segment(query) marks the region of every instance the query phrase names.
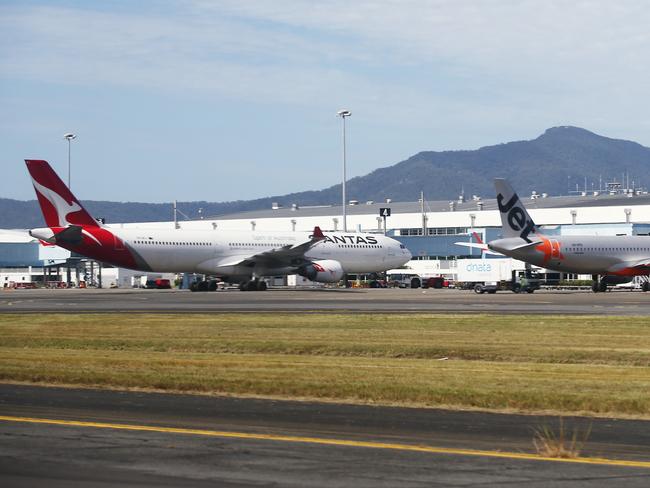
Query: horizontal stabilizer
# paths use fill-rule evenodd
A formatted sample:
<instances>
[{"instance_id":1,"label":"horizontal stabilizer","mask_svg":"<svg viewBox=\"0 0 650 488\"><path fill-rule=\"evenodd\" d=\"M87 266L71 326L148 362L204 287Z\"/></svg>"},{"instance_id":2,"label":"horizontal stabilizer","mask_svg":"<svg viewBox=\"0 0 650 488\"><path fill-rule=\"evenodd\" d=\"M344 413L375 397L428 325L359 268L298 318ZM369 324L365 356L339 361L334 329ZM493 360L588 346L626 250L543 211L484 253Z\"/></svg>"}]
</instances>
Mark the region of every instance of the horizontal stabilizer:
<instances>
[{"instance_id":1,"label":"horizontal stabilizer","mask_svg":"<svg viewBox=\"0 0 650 488\"><path fill-rule=\"evenodd\" d=\"M514 247L509 250L513 251L517 250L522 250L535 247L542 243L542 241L540 240L536 240L536 241L528 243L524 243L520 245Z\"/></svg>"},{"instance_id":2,"label":"horizontal stabilizer","mask_svg":"<svg viewBox=\"0 0 650 488\"><path fill-rule=\"evenodd\" d=\"M81 226L71 225L57 232L50 228L33 229L28 232L31 236L51 245L77 245L81 243L83 239Z\"/></svg>"},{"instance_id":3,"label":"horizontal stabilizer","mask_svg":"<svg viewBox=\"0 0 650 488\"><path fill-rule=\"evenodd\" d=\"M502 254L495 251L493 251L489 249L487 244L483 243L477 243L459 242L455 242L454 244L459 246L472 248L481 250L482 253L489 254L498 255L502 255Z\"/></svg>"}]
</instances>

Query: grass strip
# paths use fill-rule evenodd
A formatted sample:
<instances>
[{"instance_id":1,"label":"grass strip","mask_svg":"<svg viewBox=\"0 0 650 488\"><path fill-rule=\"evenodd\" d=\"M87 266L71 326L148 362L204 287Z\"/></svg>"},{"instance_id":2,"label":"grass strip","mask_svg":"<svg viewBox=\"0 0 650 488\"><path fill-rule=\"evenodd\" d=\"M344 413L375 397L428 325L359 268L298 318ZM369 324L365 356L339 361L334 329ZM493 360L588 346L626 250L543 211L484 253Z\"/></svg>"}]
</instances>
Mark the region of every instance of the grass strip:
<instances>
[{"instance_id":1,"label":"grass strip","mask_svg":"<svg viewBox=\"0 0 650 488\"><path fill-rule=\"evenodd\" d=\"M614 415L650 416L650 326L646 318L577 317L547 316L380 315L360 314L322 315L231 314L133 315L124 314L84 315L63 314L43 316L0 315L0 376L2 380L126 388L134 387L176 391L294 397L370 403Z\"/></svg>"}]
</instances>

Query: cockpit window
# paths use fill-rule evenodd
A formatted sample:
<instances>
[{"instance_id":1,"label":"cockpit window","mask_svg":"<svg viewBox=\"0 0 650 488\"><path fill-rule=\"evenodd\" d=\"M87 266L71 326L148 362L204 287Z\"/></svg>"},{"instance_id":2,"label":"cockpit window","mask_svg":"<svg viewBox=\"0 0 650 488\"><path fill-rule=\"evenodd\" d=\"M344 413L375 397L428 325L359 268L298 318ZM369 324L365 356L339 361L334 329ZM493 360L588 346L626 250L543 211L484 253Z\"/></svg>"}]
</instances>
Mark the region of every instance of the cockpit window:
<instances>
[{"instance_id":1,"label":"cockpit window","mask_svg":"<svg viewBox=\"0 0 650 488\"><path fill-rule=\"evenodd\" d=\"M400 248L402 249L406 249L406 246L402 244L400 244Z\"/></svg>"}]
</instances>

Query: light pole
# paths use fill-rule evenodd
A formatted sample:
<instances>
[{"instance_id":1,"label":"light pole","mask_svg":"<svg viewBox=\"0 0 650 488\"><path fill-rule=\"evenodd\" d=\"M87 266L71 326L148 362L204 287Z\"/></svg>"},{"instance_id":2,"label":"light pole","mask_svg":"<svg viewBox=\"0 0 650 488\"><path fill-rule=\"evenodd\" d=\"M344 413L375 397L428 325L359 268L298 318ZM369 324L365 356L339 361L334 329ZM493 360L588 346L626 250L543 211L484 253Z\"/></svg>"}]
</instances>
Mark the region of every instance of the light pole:
<instances>
[{"instance_id":1,"label":"light pole","mask_svg":"<svg viewBox=\"0 0 650 488\"><path fill-rule=\"evenodd\" d=\"M470 221L470 244L473 243L475 222L476 216L476 215L472 213L470 215L469 213ZM470 246L470 257L473 258L473 248L474 247ZM481 257L483 257L482 254Z\"/></svg>"},{"instance_id":2,"label":"light pole","mask_svg":"<svg viewBox=\"0 0 650 488\"><path fill-rule=\"evenodd\" d=\"M71 141L76 138L76 135L72 133L67 133L63 136L68 142L68 187L71 191Z\"/></svg>"},{"instance_id":3,"label":"light pole","mask_svg":"<svg viewBox=\"0 0 650 488\"><path fill-rule=\"evenodd\" d=\"M343 168L342 191L342 207L343 229L344 232L347 232L346 209L346 125L345 118L351 116L351 111L344 109L337 111L337 115L341 117L343 121L343 132L342 136L343 140Z\"/></svg>"}]
</instances>

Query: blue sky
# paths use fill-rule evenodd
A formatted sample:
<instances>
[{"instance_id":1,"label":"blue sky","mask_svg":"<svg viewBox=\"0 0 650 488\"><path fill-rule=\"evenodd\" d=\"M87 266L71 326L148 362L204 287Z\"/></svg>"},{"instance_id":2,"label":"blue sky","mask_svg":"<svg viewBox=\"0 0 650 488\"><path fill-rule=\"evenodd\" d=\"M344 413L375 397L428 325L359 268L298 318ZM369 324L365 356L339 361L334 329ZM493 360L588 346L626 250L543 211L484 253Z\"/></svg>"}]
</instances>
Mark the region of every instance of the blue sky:
<instances>
[{"instance_id":1,"label":"blue sky","mask_svg":"<svg viewBox=\"0 0 650 488\"><path fill-rule=\"evenodd\" d=\"M533 139L550 126L576 125L609 137L629 139L650 147L650 10L644 1L387 0L277 1L212 0L136 2L0 1L0 198L34 199L34 194L22 161L26 158L48 159L65 179L67 168L67 144L62 135L71 131L78 135L72 146L72 188L80 199L165 202L173 199L220 201L254 198L325 187L341 182L341 122L335 112L343 107L353 111L348 123L348 175L357 176L400 161L422 150L471 149L513 140Z\"/></svg>"}]
</instances>

